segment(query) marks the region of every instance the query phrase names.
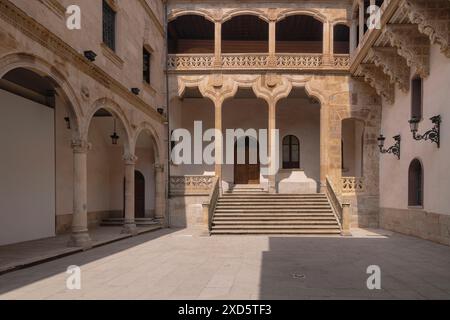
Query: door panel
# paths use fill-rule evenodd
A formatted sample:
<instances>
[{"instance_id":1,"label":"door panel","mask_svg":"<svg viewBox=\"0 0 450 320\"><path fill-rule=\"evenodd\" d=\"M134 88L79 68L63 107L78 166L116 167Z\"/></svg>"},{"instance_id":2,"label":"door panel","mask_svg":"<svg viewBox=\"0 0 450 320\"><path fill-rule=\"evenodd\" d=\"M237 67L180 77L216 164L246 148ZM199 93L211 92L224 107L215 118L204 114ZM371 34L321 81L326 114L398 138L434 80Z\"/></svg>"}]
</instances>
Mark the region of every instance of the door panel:
<instances>
[{"instance_id":1,"label":"door panel","mask_svg":"<svg viewBox=\"0 0 450 320\"><path fill-rule=\"evenodd\" d=\"M235 154L234 158L235 162L234 169L234 184L260 184L260 174L259 151L259 144L258 146L257 155L258 153L257 164L251 164L250 153L250 147L249 138L246 138L245 145L245 164L238 164L237 158L238 150L238 142L235 143Z\"/></svg>"}]
</instances>

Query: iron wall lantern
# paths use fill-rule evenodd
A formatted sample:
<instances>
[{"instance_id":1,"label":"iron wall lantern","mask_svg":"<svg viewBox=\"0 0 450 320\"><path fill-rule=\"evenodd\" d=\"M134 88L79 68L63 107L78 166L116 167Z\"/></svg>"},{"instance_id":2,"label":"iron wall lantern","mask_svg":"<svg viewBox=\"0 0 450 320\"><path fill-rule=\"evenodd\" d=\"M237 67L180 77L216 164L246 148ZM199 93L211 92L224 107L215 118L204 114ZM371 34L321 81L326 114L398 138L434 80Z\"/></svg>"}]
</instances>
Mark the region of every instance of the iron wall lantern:
<instances>
[{"instance_id":1,"label":"iron wall lantern","mask_svg":"<svg viewBox=\"0 0 450 320\"><path fill-rule=\"evenodd\" d=\"M396 142L395 144L387 149L384 149L384 146L386 138L382 135L378 138L378 144L380 151L380 153L385 154L391 154L395 155L398 159L400 159L401 141L401 136L399 135L394 136L393 138Z\"/></svg>"},{"instance_id":2,"label":"iron wall lantern","mask_svg":"<svg viewBox=\"0 0 450 320\"><path fill-rule=\"evenodd\" d=\"M417 133L418 132L420 119L416 118L418 117L413 117L409 122L411 131L413 135L413 138L418 141L422 140L426 141L429 140L433 143L437 144L438 148L440 148L440 125L442 120L440 115L438 115L431 118L430 119L434 125L432 129L429 130L423 134L422 135Z\"/></svg>"}]
</instances>

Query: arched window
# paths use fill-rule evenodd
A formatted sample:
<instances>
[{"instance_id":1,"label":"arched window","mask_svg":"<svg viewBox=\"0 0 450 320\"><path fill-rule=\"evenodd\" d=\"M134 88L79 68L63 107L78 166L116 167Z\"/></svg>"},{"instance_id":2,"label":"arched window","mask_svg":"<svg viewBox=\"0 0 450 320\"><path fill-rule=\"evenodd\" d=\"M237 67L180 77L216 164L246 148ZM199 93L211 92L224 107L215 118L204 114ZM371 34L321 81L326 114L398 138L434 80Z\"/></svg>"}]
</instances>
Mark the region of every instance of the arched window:
<instances>
[{"instance_id":1,"label":"arched window","mask_svg":"<svg viewBox=\"0 0 450 320\"><path fill-rule=\"evenodd\" d=\"M283 138L283 168L286 169L291 169L300 168L300 144L298 138L292 135L289 135Z\"/></svg>"},{"instance_id":2,"label":"arched window","mask_svg":"<svg viewBox=\"0 0 450 320\"><path fill-rule=\"evenodd\" d=\"M408 182L408 206L423 206L423 170L421 162L417 159L414 159L411 163L409 167Z\"/></svg>"}]
</instances>

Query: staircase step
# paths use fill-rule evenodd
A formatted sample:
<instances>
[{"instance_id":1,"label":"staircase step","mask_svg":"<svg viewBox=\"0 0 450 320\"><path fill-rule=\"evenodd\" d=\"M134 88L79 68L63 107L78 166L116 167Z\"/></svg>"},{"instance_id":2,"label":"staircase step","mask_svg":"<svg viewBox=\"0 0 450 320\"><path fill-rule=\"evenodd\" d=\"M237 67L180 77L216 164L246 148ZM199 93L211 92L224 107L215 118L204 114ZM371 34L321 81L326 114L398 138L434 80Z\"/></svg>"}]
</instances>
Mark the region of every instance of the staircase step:
<instances>
[{"instance_id":1,"label":"staircase step","mask_svg":"<svg viewBox=\"0 0 450 320\"><path fill-rule=\"evenodd\" d=\"M268 230L248 229L244 230L244 229L239 230L231 229L225 229L221 230L212 230L210 235L340 235L340 229L331 229L309 230L290 229L280 230Z\"/></svg>"},{"instance_id":2,"label":"staircase step","mask_svg":"<svg viewBox=\"0 0 450 320\"><path fill-rule=\"evenodd\" d=\"M331 221L336 222L334 215L324 216L298 216L292 217L286 216L288 217L282 216L283 217L275 216L250 216L248 217L240 215L235 215L237 216L221 217L219 216L214 218L214 222L240 221L283 221L287 222L292 221Z\"/></svg>"},{"instance_id":3,"label":"staircase step","mask_svg":"<svg viewBox=\"0 0 450 320\"><path fill-rule=\"evenodd\" d=\"M314 212L308 211L286 211L276 212L272 211L267 211L263 212L259 211L250 211L246 212L236 211L216 211L215 217L226 216L236 216L249 217L254 216L279 217L290 216L294 217L305 216L315 217L320 216L334 216L333 212L331 211Z\"/></svg>"},{"instance_id":4,"label":"staircase step","mask_svg":"<svg viewBox=\"0 0 450 320\"><path fill-rule=\"evenodd\" d=\"M236 187L219 198L215 209L211 234L317 234L340 234L340 228L326 194L270 194L253 187Z\"/></svg>"},{"instance_id":5,"label":"staircase step","mask_svg":"<svg viewBox=\"0 0 450 320\"><path fill-rule=\"evenodd\" d=\"M261 226L272 226L277 228L283 226L299 226L297 225L304 226L316 226L320 227L327 226L327 227L332 226L338 227L337 222L332 220L328 221L320 221L316 220L304 221L282 221L284 220L278 221L244 221L238 220L240 221L214 221L213 225L214 228L226 226L254 226L259 228Z\"/></svg>"},{"instance_id":6,"label":"staircase step","mask_svg":"<svg viewBox=\"0 0 450 320\"><path fill-rule=\"evenodd\" d=\"M244 209L235 208L237 209L216 209L215 212L217 214L241 214L245 215L250 214L269 214L277 216L281 214L309 214L307 215L316 214L331 214L333 213L331 209L324 210L324 209L319 210L307 209L260 209L256 208L252 209L248 209L242 210Z\"/></svg>"}]
</instances>

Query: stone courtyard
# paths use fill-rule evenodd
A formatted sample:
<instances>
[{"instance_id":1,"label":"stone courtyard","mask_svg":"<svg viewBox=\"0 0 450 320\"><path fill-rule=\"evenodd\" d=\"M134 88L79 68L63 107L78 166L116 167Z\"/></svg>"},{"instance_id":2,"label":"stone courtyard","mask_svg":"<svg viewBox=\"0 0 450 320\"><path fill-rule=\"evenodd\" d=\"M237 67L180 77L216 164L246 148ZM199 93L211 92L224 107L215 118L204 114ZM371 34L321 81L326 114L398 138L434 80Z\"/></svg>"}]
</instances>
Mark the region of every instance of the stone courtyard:
<instances>
[{"instance_id":1,"label":"stone courtyard","mask_svg":"<svg viewBox=\"0 0 450 320\"><path fill-rule=\"evenodd\" d=\"M378 230L354 230L351 238L334 237L228 236L203 237L185 229L162 229L39 265L0 276L0 299L281 299L285 300L298 299L448 299L450 295L450 247L410 237ZM81 266L82 290L66 290L67 266ZM369 265L378 265L381 269L381 290L368 290L366 286L367 277L366 270Z\"/></svg>"}]
</instances>

